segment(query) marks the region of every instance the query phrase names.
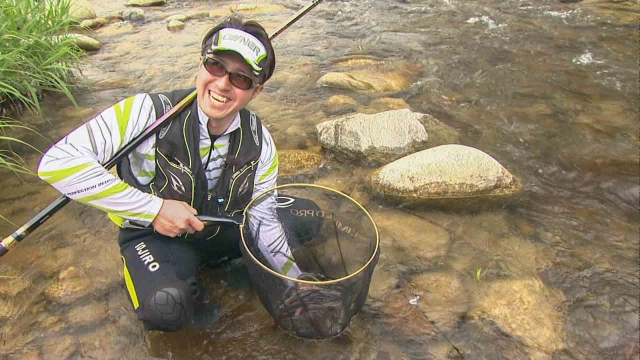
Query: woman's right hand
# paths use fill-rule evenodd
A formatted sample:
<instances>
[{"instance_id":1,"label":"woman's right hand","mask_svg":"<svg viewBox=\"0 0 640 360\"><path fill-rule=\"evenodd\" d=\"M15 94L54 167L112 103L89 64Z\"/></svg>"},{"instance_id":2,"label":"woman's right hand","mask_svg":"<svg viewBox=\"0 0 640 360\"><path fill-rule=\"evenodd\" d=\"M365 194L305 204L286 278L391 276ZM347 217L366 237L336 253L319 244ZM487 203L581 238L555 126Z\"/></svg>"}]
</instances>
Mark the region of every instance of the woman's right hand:
<instances>
[{"instance_id":1,"label":"woman's right hand","mask_svg":"<svg viewBox=\"0 0 640 360\"><path fill-rule=\"evenodd\" d=\"M170 237L176 237L188 232L189 234L193 234L204 229L204 224L196 218L197 210L190 206L186 202L168 199L163 199L163 203L159 212L152 222L152 226L157 232Z\"/></svg>"}]
</instances>

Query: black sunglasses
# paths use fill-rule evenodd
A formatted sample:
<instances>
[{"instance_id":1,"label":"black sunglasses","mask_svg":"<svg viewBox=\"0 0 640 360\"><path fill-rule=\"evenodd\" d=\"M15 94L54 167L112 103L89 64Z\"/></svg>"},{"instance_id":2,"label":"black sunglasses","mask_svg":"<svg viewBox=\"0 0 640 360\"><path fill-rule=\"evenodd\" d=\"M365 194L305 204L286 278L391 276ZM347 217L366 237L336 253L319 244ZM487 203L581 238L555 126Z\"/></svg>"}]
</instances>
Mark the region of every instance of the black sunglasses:
<instances>
[{"instance_id":1,"label":"black sunglasses","mask_svg":"<svg viewBox=\"0 0 640 360\"><path fill-rule=\"evenodd\" d=\"M218 77L222 77L228 74L230 83L237 88L243 90L247 90L260 85L259 83L255 83L252 79L245 75L240 73L230 72L228 71L223 63L213 58L207 57L203 57L203 64L206 70L212 75Z\"/></svg>"}]
</instances>

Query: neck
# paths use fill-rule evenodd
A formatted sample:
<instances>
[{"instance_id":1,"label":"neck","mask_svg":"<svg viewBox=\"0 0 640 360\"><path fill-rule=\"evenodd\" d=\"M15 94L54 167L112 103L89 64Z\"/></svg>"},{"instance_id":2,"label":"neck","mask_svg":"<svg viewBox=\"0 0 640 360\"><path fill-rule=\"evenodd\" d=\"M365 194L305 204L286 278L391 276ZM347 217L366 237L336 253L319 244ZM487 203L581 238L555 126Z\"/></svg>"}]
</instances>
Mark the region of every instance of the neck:
<instances>
[{"instance_id":1,"label":"neck","mask_svg":"<svg viewBox=\"0 0 640 360\"><path fill-rule=\"evenodd\" d=\"M210 134L218 136L223 135L229 127L235 118L235 116L227 120L221 120L209 119L207 125L208 130Z\"/></svg>"}]
</instances>

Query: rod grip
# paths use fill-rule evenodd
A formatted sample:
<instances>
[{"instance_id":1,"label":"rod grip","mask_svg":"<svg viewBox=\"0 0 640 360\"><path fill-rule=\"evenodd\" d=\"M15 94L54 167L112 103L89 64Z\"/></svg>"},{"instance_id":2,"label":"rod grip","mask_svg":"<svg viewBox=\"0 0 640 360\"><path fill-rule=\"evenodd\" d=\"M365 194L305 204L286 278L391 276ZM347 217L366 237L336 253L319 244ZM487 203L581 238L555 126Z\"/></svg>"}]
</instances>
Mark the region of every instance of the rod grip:
<instances>
[{"instance_id":1,"label":"rod grip","mask_svg":"<svg viewBox=\"0 0 640 360\"><path fill-rule=\"evenodd\" d=\"M16 239L13 235L13 234L3 239L0 243L0 257L4 255L17 243Z\"/></svg>"}]
</instances>

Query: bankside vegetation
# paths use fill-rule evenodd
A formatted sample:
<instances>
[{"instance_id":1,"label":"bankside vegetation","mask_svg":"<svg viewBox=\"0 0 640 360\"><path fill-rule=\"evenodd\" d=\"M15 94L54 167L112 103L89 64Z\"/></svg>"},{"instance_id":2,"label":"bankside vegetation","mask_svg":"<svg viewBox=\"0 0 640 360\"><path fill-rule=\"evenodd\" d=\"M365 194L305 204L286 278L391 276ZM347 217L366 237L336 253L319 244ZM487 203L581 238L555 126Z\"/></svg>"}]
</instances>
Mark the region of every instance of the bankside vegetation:
<instances>
[{"instance_id":1,"label":"bankside vegetation","mask_svg":"<svg viewBox=\"0 0 640 360\"><path fill-rule=\"evenodd\" d=\"M69 0L0 0L0 169L6 169L20 173L30 173L19 155L12 150L12 146L18 143L31 146L11 135L31 128L19 120L19 116L22 111L41 112L40 97L47 92L63 93L73 101L73 97L70 90L72 82L72 71L76 65L81 52L65 34L69 33L73 25L69 15Z\"/></svg>"}]
</instances>

